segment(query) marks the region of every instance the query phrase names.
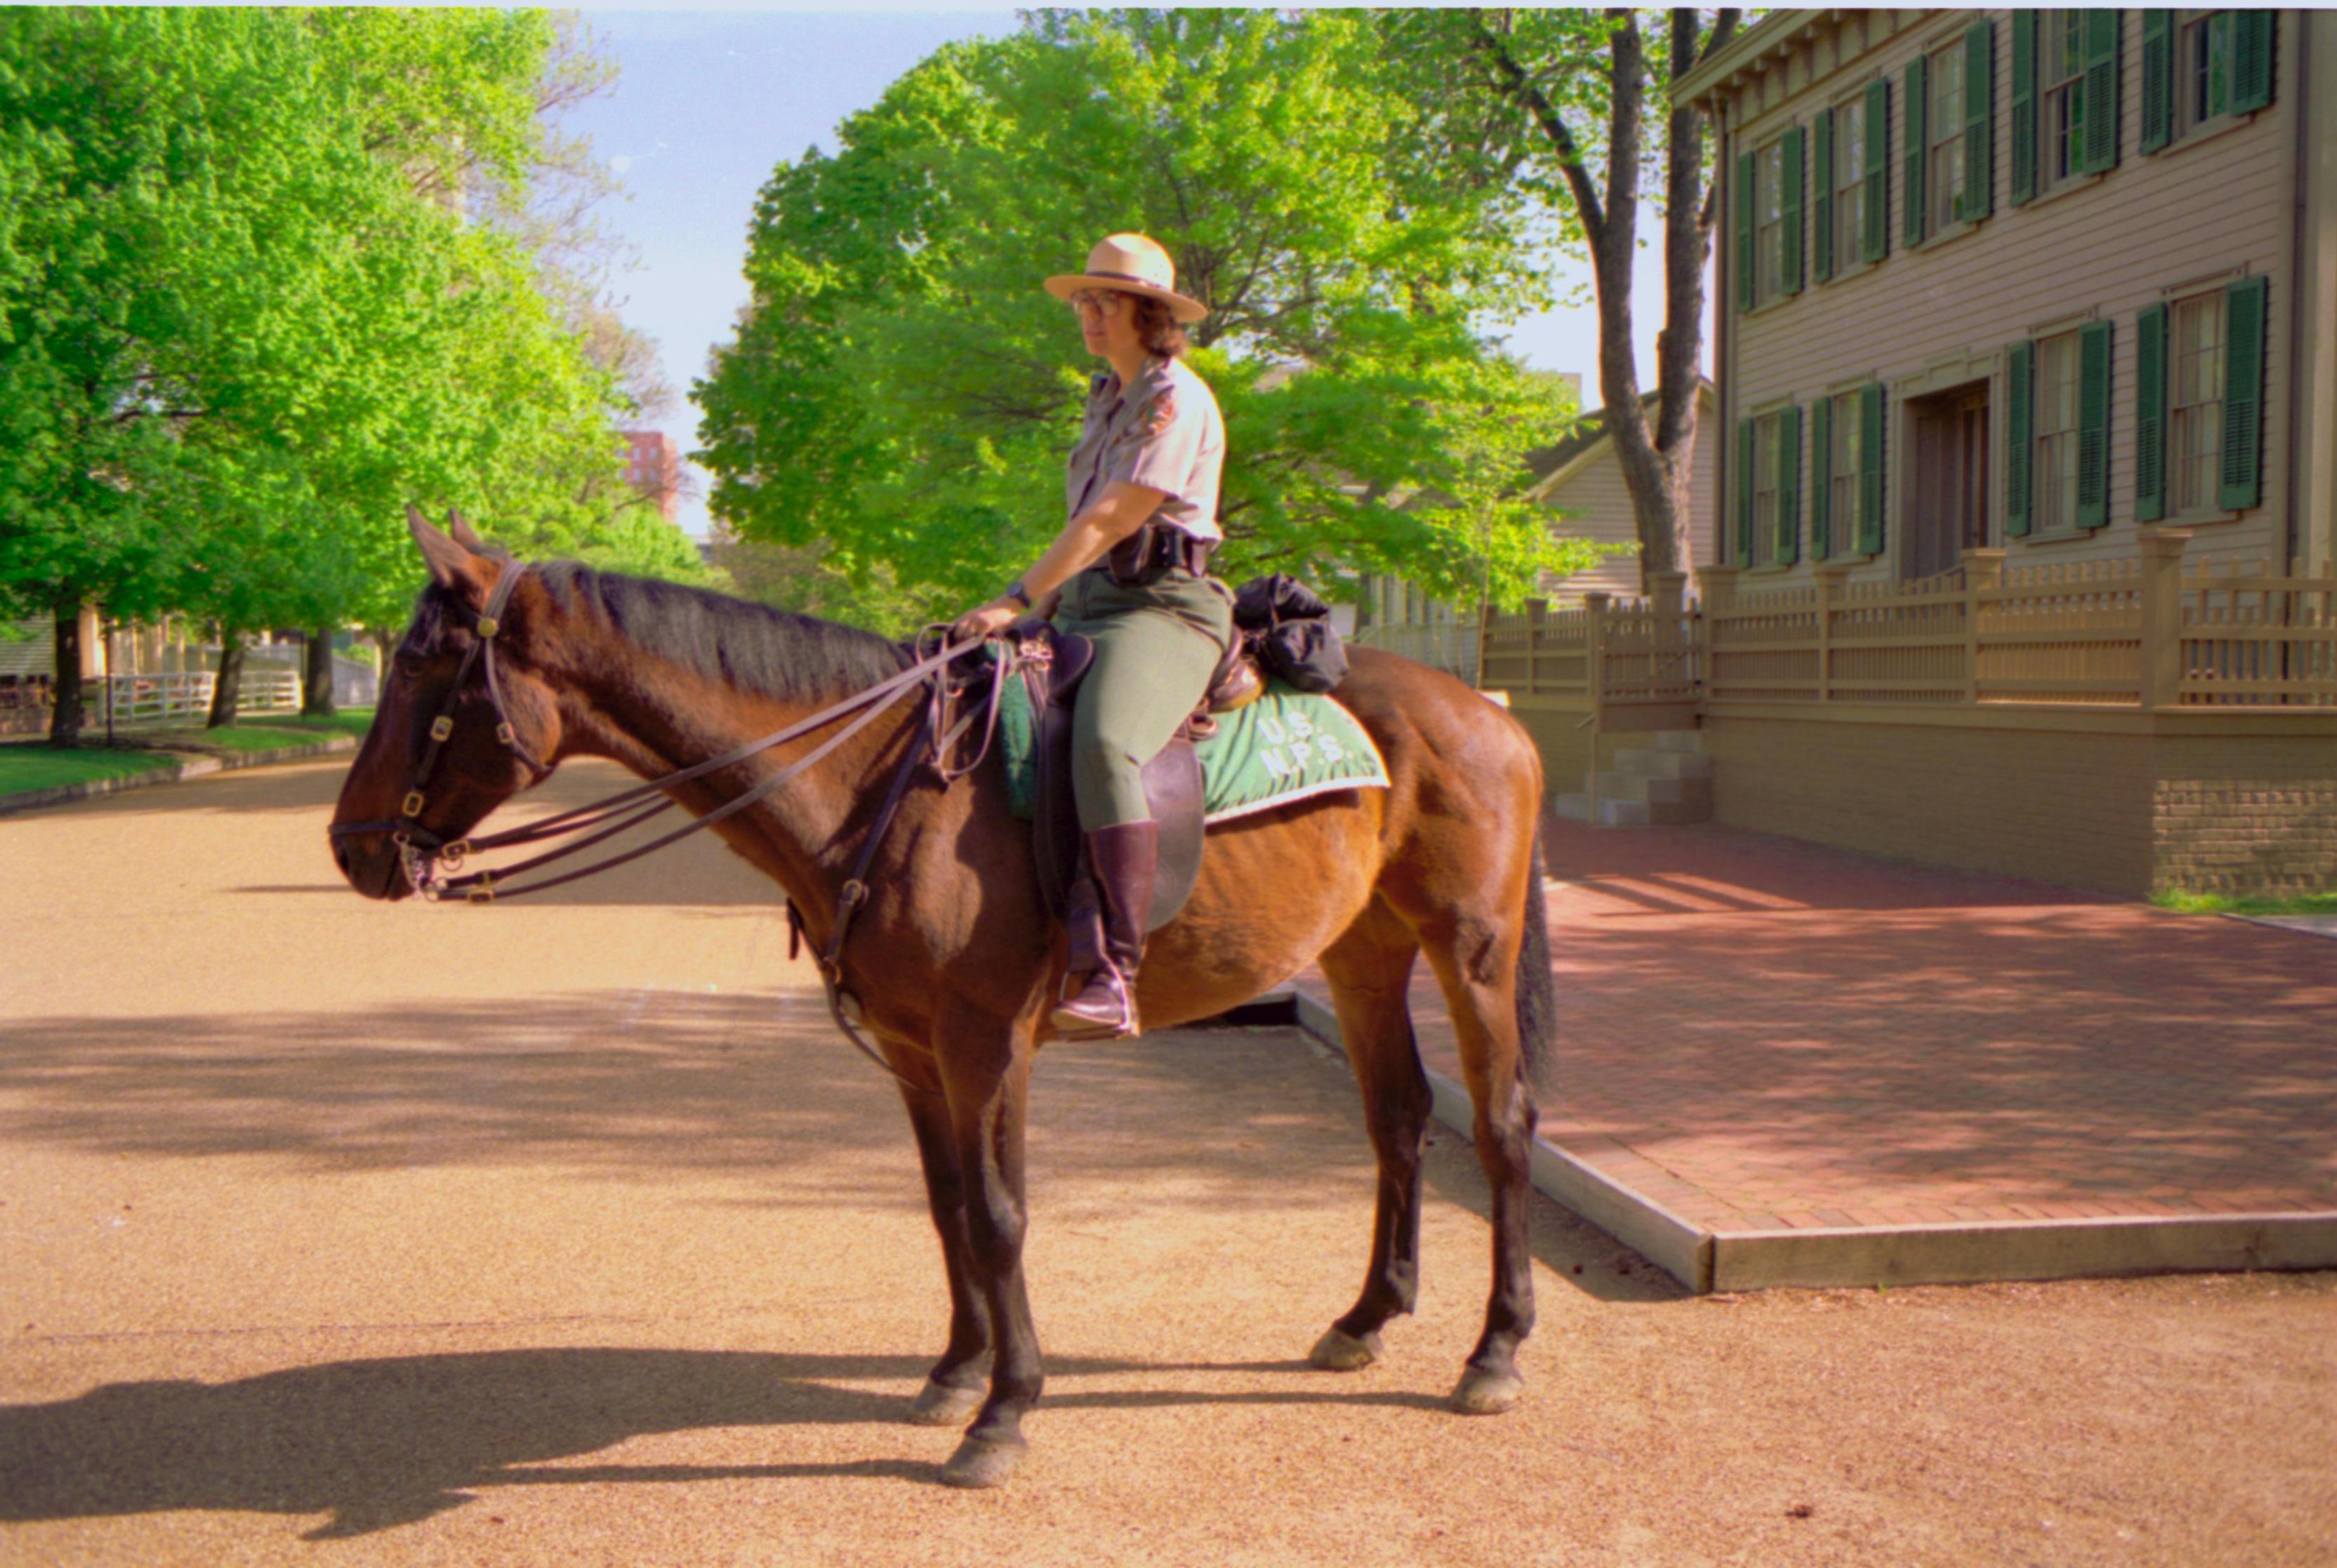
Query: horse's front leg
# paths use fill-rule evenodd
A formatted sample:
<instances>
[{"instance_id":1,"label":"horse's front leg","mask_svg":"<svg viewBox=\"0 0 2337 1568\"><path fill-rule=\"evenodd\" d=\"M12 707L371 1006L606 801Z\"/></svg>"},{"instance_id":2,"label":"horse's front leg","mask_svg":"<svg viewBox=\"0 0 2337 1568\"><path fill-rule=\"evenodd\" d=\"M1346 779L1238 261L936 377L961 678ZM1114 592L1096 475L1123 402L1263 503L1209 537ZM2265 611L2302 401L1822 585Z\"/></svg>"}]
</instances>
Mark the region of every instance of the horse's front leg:
<instances>
[{"instance_id":1,"label":"horse's front leg","mask_svg":"<svg viewBox=\"0 0 2337 1568\"><path fill-rule=\"evenodd\" d=\"M945 1484L969 1488L1003 1485L1026 1450L1021 1421L1041 1395L1044 1374L1022 1269L1026 1222L1024 1145L1032 1027L1029 1016L1010 1023L968 1016L938 1026L935 1042L965 1194L964 1211L973 1281L987 1310L992 1355L990 1394L942 1474Z\"/></svg>"},{"instance_id":2,"label":"horse's front leg","mask_svg":"<svg viewBox=\"0 0 2337 1568\"><path fill-rule=\"evenodd\" d=\"M920 1425L950 1426L963 1422L981 1401L992 1342L990 1308L976 1278L966 1211L966 1184L961 1171L954 1129L937 1078L930 1072L916 1074L905 1053L892 1051L896 1066L934 1085L930 1092L911 1082L900 1086L921 1157L932 1217L940 1239L952 1305L948 1344L911 1407L908 1419Z\"/></svg>"}]
</instances>

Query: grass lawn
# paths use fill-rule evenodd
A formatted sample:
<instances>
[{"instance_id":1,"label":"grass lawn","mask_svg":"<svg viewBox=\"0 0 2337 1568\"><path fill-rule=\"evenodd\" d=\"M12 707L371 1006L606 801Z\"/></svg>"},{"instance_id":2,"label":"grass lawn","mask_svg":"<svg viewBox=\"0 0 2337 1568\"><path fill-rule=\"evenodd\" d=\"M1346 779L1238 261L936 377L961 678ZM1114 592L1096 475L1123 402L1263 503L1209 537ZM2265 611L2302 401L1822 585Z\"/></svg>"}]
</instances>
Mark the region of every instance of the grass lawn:
<instances>
[{"instance_id":1,"label":"grass lawn","mask_svg":"<svg viewBox=\"0 0 2337 1568\"><path fill-rule=\"evenodd\" d=\"M226 752L246 755L308 745L339 735L363 735L374 715L370 708L344 710L328 718L304 719L295 716L269 716L212 731L197 727L138 730L135 746L108 749L103 743L103 731L84 731L84 745L60 752L35 739L0 745L0 796L122 776L169 766L175 760L170 750Z\"/></svg>"},{"instance_id":2,"label":"grass lawn","mask_svg":"<svg viewBox=\"0 0 2337 1568\"><path fill-rule=\"evenodd\" d=\"M67 751L55 751L38 740L0 745L0 796L125 776L169 765L175 759L154 752L83 747Z\"/></svg>"},{"instance_id":3,"label":"grass lawn","mask_svg":"<svg viewBox=\"0 0 2337 1568\"><path fill-rule=\"evenodd\" d=\"M2337 891L2282 899L2241 898L2170 891L2155 895L2152 901L2163 908L2187 913L2233 913L2251 915L2307 915L2337 914Z\"/></svg>"}]
</instances>

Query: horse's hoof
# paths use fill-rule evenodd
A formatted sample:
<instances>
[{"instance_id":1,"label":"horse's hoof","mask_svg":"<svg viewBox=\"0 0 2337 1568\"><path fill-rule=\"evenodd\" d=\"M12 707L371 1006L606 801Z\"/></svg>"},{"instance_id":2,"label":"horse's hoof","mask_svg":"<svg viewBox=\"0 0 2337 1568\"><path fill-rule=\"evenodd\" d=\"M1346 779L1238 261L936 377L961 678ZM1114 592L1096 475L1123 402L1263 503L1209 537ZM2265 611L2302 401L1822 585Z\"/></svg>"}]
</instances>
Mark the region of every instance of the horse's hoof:
<instances>
[{"instance_id":1,"label":"horse's hoof","mask_svg":"<svg viewBox=\"0 0 2337 1568\"><path fill-rule=\"evenodd\" d=\"M1456 1412L1468 1415L1494 1415L1509 1411L1521 1397L1524 1387L1522 1378L1513 1372L1490 1372L1472 1367L1466 1368L1450 1398L1451 1406Z\"/></svg>"},{"instance_id":2,"label":"horse's hoof","mask_svg":"<svg viewBox=\"0 0 2337 1568\"><path fill-rule=\"evenodd\" d=\"M962 1425L981 1403L983 1396L982 1385L955 1388L929 1380L914 1398L907 1417L914 1425L943 1427Z\"/></svg>"},{"instance_id":3,"label":"horse's hoof","mask_svg":"<svg viewBox=\"0 0 2337 1568\"><path fill-rule=\"evenodd\" d=\"M983 1489L999 1487L1008 1480L1027 1451L1027 1445L1020 1438L1001 1442L968 1437L963 1440L942 1471L941 1479L944 1485L967 1489Z\"/></svg>"},{"instance_id":4,"label":"horse's hoof","mask_svg":"<svg viewBox=\"0 0 2337 1568\"><path fill-rule=\"evenodd\" d=\"M1380 1334L1371 1331L1359 1339L1334 1327L1325 1331L1310 1350L1308 1359L1317 1368L1337 1371L1353 1371L1369 1366L1379 1359L1384 1348Z\"/></svg>"}]
</instances>

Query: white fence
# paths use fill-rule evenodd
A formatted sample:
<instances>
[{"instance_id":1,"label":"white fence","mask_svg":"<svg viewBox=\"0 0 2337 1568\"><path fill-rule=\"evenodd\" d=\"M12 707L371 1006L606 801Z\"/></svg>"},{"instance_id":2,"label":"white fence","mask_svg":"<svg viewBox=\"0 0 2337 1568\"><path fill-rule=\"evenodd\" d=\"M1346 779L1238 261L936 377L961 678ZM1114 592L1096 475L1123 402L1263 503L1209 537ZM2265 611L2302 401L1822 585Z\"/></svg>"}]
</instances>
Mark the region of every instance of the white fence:
<instances>
[{"instance_id":1,"label":"white fence","mask_svg":"<svg viewBox=\"0 0 2337 1568\"><path fill-rule=\"evenodd\" d=\"M172 674L126 675L83 681L86 722L103 725L109 717L115 726L191 720L200 724L208 716L217 678L213 671ZM238 705L239 716L298 713L301 706L301 683L298 670L248 666L241 676Z\"/></svg>"}]
</instances>

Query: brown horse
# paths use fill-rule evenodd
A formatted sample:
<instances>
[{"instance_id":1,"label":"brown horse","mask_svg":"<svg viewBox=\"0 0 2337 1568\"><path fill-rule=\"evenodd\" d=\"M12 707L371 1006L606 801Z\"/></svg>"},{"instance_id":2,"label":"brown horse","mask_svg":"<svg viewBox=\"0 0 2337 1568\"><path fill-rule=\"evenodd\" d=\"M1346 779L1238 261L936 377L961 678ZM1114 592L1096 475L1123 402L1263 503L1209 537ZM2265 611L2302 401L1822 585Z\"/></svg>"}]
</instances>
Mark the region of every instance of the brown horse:
<instances>
[{"instance_id":1,"label":"brown horse","mask_svg":"<svg viewBox=\"0 0 2337 1568\"><path fill-rule=\"evenodd\" d=\"M1415 1300L1423 1134L1432 1101L1406 1008L1412 966L1424 951L1453 1018L1492 1203L1493 1282L1483 1331L1452 1398L1466 1413L1506 1410L1522 1391L1514 1355L1534 1321L1528 1234L1530 1149L1551 1013L1536 826L1542 775L1531 741L1504 711L1452 677L1366 648L1336 694L1382 748L1393 786L1330 794L1213 829L1190 904L1152 939L1141 973L1140 1016L1154 1028L1223 1013L1316 962L1328 979L1381 1171L1371 1260L1360 1297L1313 1348L1316 1367L1352 1370L1381 1354L1380 1329ZM384 828L424 756L434 716L455 705L421 822L442 840L455 840L542 774L569 755L610 757L648 780L717 756L905 668L907 650L875 635L672 584L626 579L563 562L528 568L498 618L499 693L517 745L499 744L493 705L477 673L454 687L504 560L416 519L414 532L432 573L337 804L335 853L347 880L367 897L396 899L411 890ZM955 1485L999 1485L1025 1450L1020 1424L1041 1393L1042 1364L1023 1283L1025 1125L1030 1066L1062 973L1065 944L1041 905L1028 825L1010 815L1004 772L994 759L944 788L927 777L909 791L867 881L874 892L853 929L843 969L902 1090L921 1155L953 1300L947 1346L909 1414L924 1424L973 1420L943 1476ZM826 761L716 830L795 901L813 943L826 941L850 863L917 728L911 702L886 713ZM704 815L815 744L815 735L671 790L682 809Z\"/></svg>"}]
</instances>

